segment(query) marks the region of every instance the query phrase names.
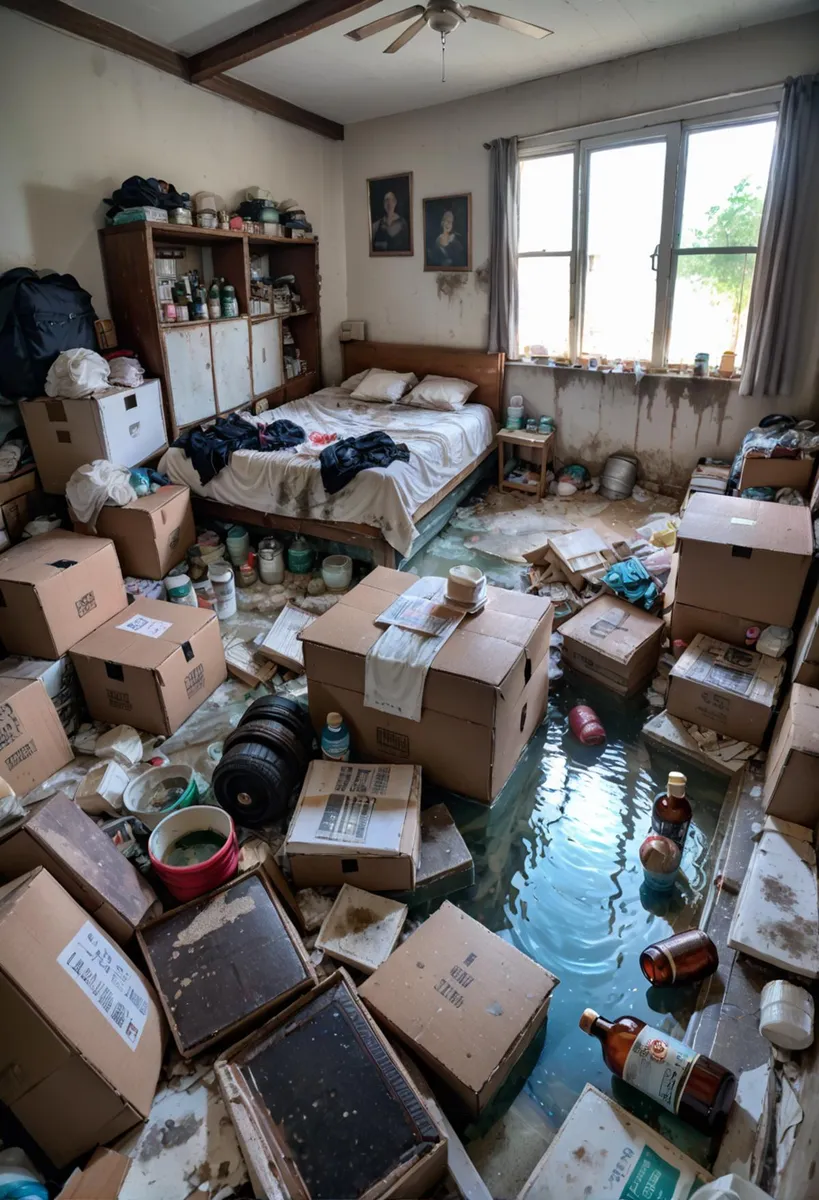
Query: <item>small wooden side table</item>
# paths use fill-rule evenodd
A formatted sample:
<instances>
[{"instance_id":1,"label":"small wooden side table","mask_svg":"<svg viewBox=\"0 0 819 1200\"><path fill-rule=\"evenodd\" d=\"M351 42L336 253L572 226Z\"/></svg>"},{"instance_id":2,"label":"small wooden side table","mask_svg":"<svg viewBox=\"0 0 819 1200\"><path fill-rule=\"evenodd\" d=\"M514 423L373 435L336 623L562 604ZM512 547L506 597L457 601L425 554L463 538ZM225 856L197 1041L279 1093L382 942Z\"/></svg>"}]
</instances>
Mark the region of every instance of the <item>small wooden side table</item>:
<instances>
[{"instance_id":1,"label":"small wooden side table","mask_svg":"<svg viewBox=\"0 0 819 1200\"><path fill-rule=\"evenodd\" d=\"M546 493L546 478L548 462L553 458L555 432L545 433L502 429L497 433L498 449L498 491L519 491L534 495L538 499L542 499ZM539 451L541 456L539 481L535 483L510 482L504 478L504 465L505 449L507 445L520 447L530 451Z\"/></svg>"}]
</instances>

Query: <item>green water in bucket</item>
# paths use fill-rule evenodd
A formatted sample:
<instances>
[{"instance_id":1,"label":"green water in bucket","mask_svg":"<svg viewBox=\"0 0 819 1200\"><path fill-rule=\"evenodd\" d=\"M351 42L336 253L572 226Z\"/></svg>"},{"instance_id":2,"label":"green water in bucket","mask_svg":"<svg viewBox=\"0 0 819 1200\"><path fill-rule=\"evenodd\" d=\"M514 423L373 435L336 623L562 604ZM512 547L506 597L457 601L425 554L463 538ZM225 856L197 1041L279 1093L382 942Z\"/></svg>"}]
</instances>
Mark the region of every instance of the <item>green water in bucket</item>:
<instances>
[{"instance_id":1,"label":"green water in bucket","mask_svg":"<svg viewBox=\"0 0 819 1200\"><path fill-rule=\"evenodd\" d=\"M163 857L163 862L170 867L188 867L201 865L214 856L225 844L227 838L217 830L195 830L185 834L170 844Z\"/></svg>"}]
</instances>

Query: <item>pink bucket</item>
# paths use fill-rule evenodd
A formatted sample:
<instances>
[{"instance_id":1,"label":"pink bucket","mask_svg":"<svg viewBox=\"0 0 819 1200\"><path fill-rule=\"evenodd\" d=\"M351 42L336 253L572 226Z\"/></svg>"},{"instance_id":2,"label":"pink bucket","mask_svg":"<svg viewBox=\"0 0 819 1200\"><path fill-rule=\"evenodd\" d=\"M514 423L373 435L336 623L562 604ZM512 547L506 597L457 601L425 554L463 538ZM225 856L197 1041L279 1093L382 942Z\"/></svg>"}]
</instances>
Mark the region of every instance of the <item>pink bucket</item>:
<instances>
[{"instance_id":1,"label":"pink bucket","mask_svg":"<svg viewBox=\"0 0 819 1200\"><path fill-rule=\"evenodd\" d=\"M193 806L169 814L154 829L148 843L149 856L155 870L173 896L182 901L191 900L210 891L231 879L237 873L239 850L233 820L223 809L207 806ZM184 836L208 832L209 830L226 838L223 845L205 861L185 866L172 866L164 861L170 849Z\"/></svg>"}]
</instances>

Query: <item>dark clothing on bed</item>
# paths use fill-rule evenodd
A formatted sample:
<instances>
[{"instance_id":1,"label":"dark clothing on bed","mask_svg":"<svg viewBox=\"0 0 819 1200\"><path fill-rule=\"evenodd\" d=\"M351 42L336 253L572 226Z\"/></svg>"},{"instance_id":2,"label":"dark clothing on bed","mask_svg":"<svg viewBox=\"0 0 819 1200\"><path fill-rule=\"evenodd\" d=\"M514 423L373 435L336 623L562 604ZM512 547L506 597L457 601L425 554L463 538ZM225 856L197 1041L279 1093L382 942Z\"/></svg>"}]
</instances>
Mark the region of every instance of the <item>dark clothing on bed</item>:
<instances>
[{"instance_id":1,"label":"dark clothing on bed","mask_svg":"<svg viewBox=\"0 0 819 1200\"><path fill-rule=\"evenodd\" d=\"M362 470L374 467L387 467L396 460L409 461L410 452L405 444L396 444L390 436L381 431L375 431L355 438L347 438L328 445L321 453L320 460L322 480L327 494L334 494L342 489Z\"/></svg>"},{"instance_id":2,"label":"dark clothing on bed","mask_svg":"<svg viewBox=\"0 0 819 1200\"><path fill-rule=\"evenodd\" d=\"M212 426L196 428L186 431L173 443L174 447L183 448L187 457L192 461L203 485L209 483L228 463L233 452L239 450L273 451L297 446L306 439L303 429L290 420L277 420L266 426L256 426L235 413L223 418L218 418Z\"/></svg>"}]
</instances>

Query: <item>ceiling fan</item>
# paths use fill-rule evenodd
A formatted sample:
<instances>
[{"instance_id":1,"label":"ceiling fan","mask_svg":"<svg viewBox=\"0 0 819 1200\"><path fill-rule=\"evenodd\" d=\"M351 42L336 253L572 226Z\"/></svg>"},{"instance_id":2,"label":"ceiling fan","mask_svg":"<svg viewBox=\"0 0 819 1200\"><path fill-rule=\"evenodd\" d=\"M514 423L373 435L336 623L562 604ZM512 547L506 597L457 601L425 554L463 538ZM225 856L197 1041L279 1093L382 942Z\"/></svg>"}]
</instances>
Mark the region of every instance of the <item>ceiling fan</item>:
<instances>
[{"instance_id":1,"label":"ceiling fan","mask_svg":"<svg viewBox=\"0 0 819 1200\"><path fill-rule=\"evenodd\" d=\"M482 8L460 3L456 0L429 0L427 6L415 5L367 24L349 32L345 36L355 41L360 41L411 19L416 18L382 53L394 54L404 47L427 25L435 32L441 34L442 56L442 78L445 82L445 58L446 37L469 19L473 19L537 39L548 37L553 31L522 20Z\"/></svg>"}]
</instances>

